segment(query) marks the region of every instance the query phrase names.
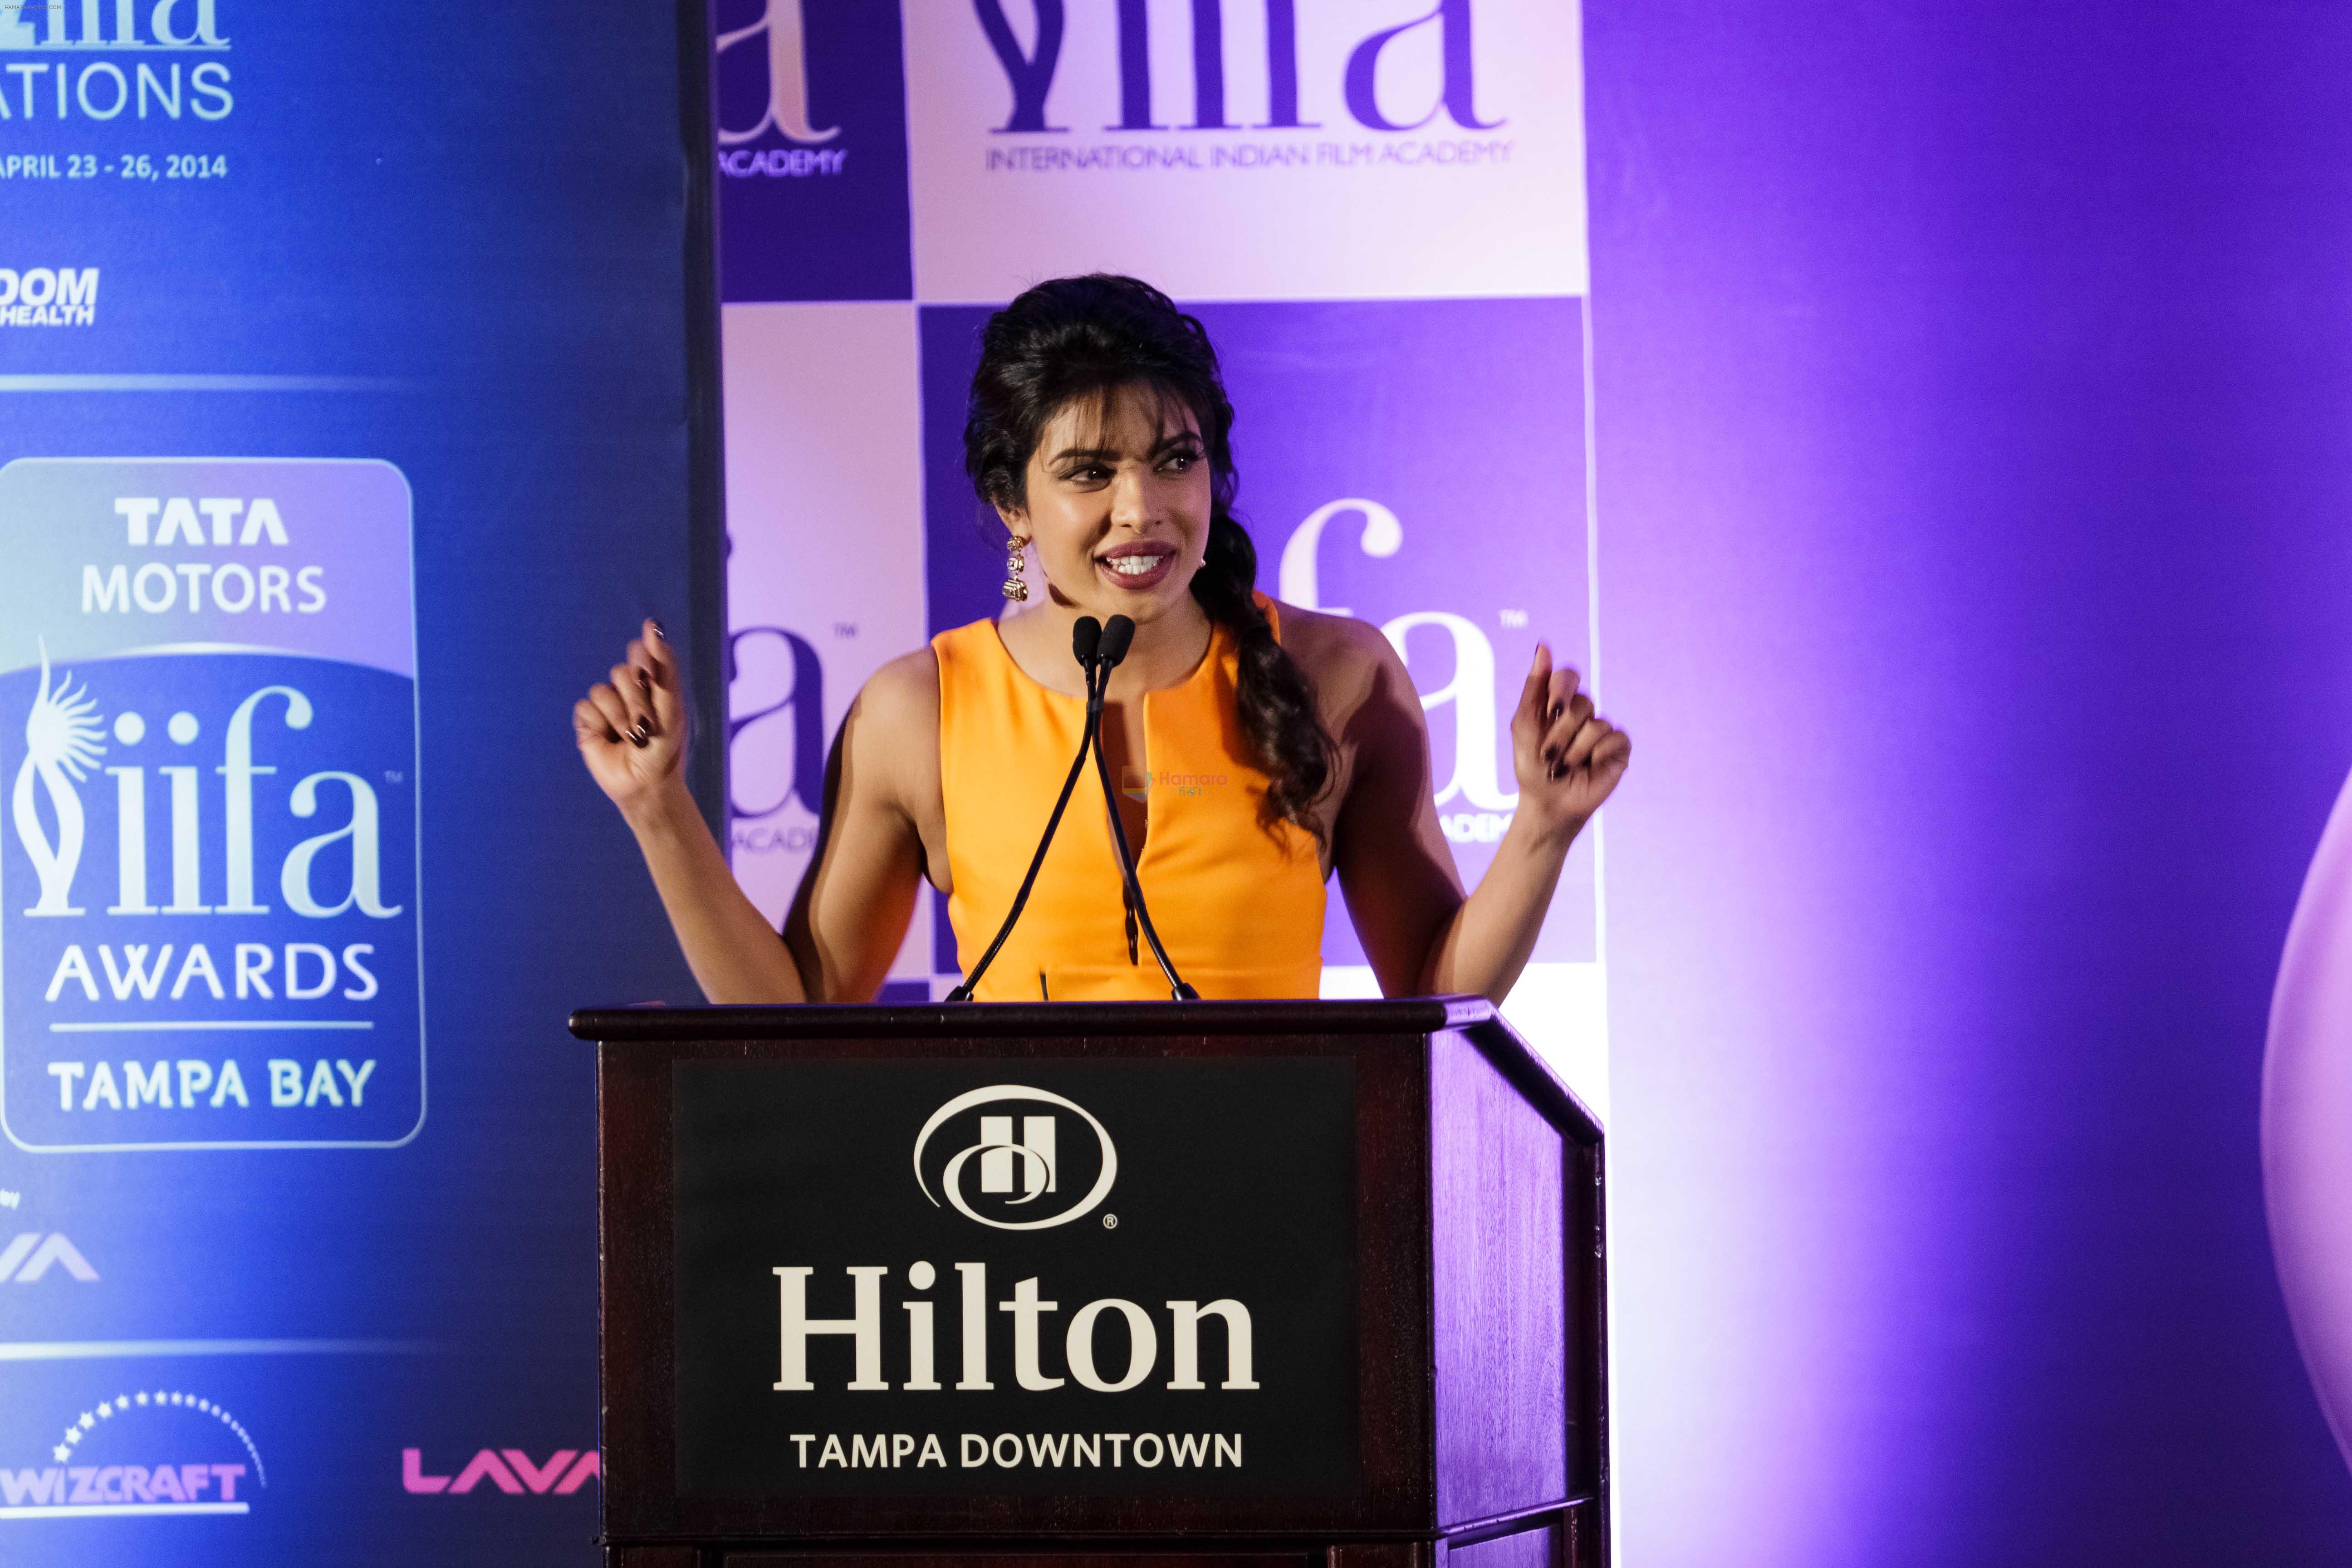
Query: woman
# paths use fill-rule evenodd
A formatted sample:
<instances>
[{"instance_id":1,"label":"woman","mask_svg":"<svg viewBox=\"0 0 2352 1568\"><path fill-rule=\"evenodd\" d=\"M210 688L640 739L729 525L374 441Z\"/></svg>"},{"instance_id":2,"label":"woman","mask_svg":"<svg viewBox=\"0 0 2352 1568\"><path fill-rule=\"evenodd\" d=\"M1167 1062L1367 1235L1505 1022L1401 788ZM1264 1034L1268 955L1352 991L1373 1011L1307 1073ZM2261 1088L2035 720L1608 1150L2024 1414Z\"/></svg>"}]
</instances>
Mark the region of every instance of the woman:
<instances>
[{"instance_id":1,"label":"woman","mask_svg":"<svg viewBox=\"0 0 2352 1568\"><path fill-rule=\"evenodd\" d=\"M586 765L634 829L691 968L712 1003L870 1001L887 975L925 878L947 898L962 964L974 963L1004 917L1082 735L1085 680L1070 649L1079 616L1132 618L1132 648L1109 679L1103 738L1145 899L1178 972L1205 997L1315 995L1327 879L1336 870L1370 964L1387 995L1470 993L1502 1001L1528 958L1570 842L1623 774L1631 746L1539 646L1510 724L1519 803L1486 877L1465 899L1436 817L1423 710L1401 659L1374 626L1277 604L1255 592L1255 552L1233 515L1232 407L1204 330L1157 290L1131 279L1095 275L1039 284L990 320L970 398L965 464L1007 531L1013 614L949 632L877 671L850 709L829 763L818 851L779 938L740 889L683 784L684 718L676 660L653 622L574 712ZM1145 998L1168 994L1150 951L1137 951L1099 794L1082 779L1020 923L978 988L981 1000Z\"/></svg>"}]
</instances>

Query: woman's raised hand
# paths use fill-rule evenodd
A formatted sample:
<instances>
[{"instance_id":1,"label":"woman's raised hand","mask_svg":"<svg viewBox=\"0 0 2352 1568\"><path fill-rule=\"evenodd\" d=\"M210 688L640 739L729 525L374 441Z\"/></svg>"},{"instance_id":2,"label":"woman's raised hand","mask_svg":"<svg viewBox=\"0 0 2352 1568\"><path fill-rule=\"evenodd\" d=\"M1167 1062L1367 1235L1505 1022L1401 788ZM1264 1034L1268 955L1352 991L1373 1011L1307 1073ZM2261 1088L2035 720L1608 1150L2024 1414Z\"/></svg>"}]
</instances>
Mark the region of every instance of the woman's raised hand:
<instances>
[{"instance_id":1,"label":"woman's raised hand","mask_svg":"<svg viewBox=\"0 0 2352 1568\"><path fill-rule=\"evenodd\" d=\"M1575 831L1601 807L1623 774L1630 758L1631 739L1596 713L1591 699L1579 690L1580 676L1571 668L1554 669L1549 646L1539 644L1511 724L1515 770L1519 791L1518 814L1535 816L1535 826Z\"/></svg>"},{"instance_id":2,"label":"woman's raised hand","mask_svg":"<svg viewBox=\"0 0 2352 1568\"><path fill-rule=\"evenodd\" d=\"M574 710L575 736L583 757L594 781L625 815L651 803L679 776L687 742L685 712L674 653L656 622L647 619L606 682L594 686Z\"/></svg>"}]
</instances>

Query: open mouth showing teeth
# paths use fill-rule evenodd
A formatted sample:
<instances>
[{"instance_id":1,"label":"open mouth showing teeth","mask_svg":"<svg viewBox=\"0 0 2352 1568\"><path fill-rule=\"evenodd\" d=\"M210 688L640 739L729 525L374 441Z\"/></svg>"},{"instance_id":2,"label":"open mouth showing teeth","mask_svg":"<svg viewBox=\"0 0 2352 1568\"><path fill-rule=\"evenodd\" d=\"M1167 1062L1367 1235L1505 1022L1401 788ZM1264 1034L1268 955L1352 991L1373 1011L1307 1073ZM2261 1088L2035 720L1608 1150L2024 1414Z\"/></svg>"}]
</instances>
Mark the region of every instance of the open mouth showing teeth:
<instances>
[{"instance_id":1,"label":"open mouth showing teeth","mask_svg":"<svg viewBox=\"0 0 2352 1568\"><path fill-rule=\"evenodd\" d=\"M1125 576L1142 576L1155 571L1167 560L1166 556L1156 554L1134 554L1110 558L1104 563L1113 571Z\"/></svg>"}]
</instances>

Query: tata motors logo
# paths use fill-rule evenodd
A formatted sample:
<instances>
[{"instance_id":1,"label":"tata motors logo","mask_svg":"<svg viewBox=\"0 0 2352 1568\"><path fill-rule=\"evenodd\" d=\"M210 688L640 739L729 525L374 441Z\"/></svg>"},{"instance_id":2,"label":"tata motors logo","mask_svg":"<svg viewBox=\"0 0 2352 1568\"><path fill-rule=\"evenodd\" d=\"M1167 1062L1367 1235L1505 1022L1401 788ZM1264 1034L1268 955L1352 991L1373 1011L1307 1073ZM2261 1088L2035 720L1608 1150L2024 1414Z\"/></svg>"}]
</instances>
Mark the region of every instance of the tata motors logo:
<instances>
[{"instance_id":1,"label":"tata motors logo","mask_svg":"<svg viewBox=\"0 0 2352 1568\"><path fill-rule=\"evenodd\" d=\"M0 327L68 327L94 325L100 279L99 268L34 267L20 270L0 266Z\"/></svg>"},{"instance_id":2,"label":"tata motors logo","mask_svg":"<svg viewBox=\"0 0 2352 1568\"><path fill-rule=\"evenodd\" d=\"M84 1408L67 1420L47 1452L25 1468L0 1468L0 1520L172 1515L244 1515L251 1511L257 1489L267 1488L267 1471L252 1436L231 1411L209 1397L180 1388L152 1387L120 1391Z\"/></svg>"},{"instance_id":3,"label":"tata motors logo","mask_svg":"<svg viewBox=\"0 0 2352 1568\"><path fill-rule=\"evenodd\" d=\"M396 1144L413 1134L424 1113L416 826L416 755L407 486L395 469L375 462L24 460L0 474L0 1124L19 1146L52 1150Z\"/></svg>"},{"instance_id":4,"label":"tata motors logo","mask_svg":"<svg viewBox=\"0 0 2352 1568\"><path fill-rule=\"evenodd\" d=\"M958 1213L992 1229L1031 1232L1066 1225L1095 1211L1108 1195L1118 1173L1116 1149L1101 1121L1076 1102L1047 1090L1018 1085L995 1085L971 1090L952 1099L931 1114L916 1139L913 1158L916 1179L926 1199L940 1205L925 1159L935 1135L951 1126L969 1127L971 1142L955 1150L935 1172L937 1190ZM1069 1112L1081 1137L1066 1140L1061 1136L1062 1119L1048 1111L1024 1110L1018 1115L997 1107L1050 1107Z\"/></svg>"}]
</instances>

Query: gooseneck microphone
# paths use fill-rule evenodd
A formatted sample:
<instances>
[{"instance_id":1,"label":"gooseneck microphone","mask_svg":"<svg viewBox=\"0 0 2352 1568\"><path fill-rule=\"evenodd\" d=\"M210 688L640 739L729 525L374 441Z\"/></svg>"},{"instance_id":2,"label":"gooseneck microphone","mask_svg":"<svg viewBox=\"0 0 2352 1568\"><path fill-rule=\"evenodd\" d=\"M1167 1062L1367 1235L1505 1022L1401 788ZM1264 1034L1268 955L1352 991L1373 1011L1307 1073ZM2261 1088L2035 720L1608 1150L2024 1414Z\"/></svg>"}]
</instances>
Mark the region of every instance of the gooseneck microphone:
<instances>
[{"instance_id":1,"label":"gooseneck microphone","mask_svg":"<svg viewBox=\"0 0 2352 1568\"><path fill-rule=\"evenodd\" d=\"M1127 654L1135 630L1131 618L1114 615L1103 628L1097 654L1100 679L1089 679L1088 731L1094 741L1094 752L1121 875L1131 955L1137 921L1171 989L1174 1000L1199 1000L1199 993L1180 978L1151 922L1136 874L1134 862L1099 735L1109 674ZM1082 742L1080 760L1084 759L1086 748Z\"/></svg>"},{"instance_id":2,"label":"gooseneck microphone","mask_svg":"<svg viewBox=\"0 0 2352 1568\"><path fill-rule=\"evenodd\" d=\"M944 998L950 1002L970 1001L980 981L1011 933L1022 913L1087 759L1088 749L1096 743L1101 704L1097 670L1098 647L1103 638L1103 627L1095 618L1088 616L1078 619L1073 630L1073 653L1086 673L1087 714L1081 743L1026 872L1002 927L969 976ZM1108 666L1101 670L1101 681L1108 682ZM1119 652L1123 656L1126 643L1122 639ZM1129 621L1127 635L1131 637L1132 626ZM1114 626L1126 618L1115 617Z\"/></svg>"}]
</instances>

